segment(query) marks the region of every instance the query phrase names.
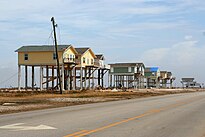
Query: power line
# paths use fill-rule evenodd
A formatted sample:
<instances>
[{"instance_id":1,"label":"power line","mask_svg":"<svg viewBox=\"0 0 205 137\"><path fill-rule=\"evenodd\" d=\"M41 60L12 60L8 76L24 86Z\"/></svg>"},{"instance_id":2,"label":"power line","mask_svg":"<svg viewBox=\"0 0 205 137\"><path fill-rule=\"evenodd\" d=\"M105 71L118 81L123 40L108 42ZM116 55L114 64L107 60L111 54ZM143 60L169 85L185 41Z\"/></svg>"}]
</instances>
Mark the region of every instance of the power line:
<instances>
[{"instance_id":1,"label":"power line","mask_svg":"<svg viewBox=\"0 0 205 137\"><path fill-rule=\"evenodd\" d=\"M18 74L19 73L16 73L14 74L7 79L3 81L0 82L0 85L8 81Z\"/></svg>"},{"instance_id":2,"label":"power line","mask_svg":"<svg viewBox=\"0 0 205 137\"><path fill-rule=\"evenodd\" d=\"M58 32L58 36L59 42L57 42L61 44L61 37L60 28L58 24L57 28Z\"/></svg>"}]
</instances>

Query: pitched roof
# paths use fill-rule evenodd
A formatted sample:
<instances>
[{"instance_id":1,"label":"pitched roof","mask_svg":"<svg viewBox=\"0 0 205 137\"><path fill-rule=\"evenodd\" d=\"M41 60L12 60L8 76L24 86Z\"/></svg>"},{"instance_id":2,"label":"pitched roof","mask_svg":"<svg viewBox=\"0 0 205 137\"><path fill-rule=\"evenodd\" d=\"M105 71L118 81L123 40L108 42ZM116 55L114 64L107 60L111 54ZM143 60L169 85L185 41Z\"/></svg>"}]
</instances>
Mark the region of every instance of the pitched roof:
<instances>
[{"instance_id":1,"label":"pitched roof","mask_svg":"<svg viewBox=\"0 0 205 137\"><path fill-rule=\"evenodd\" d=\"M15 52L30 52L33 51L31 52L44 51L55 51L55 47L52 45L40 45L42 46L38 45L34 45L30 46L23 46L16 50ZM58 51L63 51L72 45L58 45Z\"/></svg>"},{"instance_id":2,"label":"pitched roof","mask_svg":"<svg viewBox=\"0 0 205 137\"><path fill-rule=\"evenodd\" d=\"M115 66L127 66L125 67L132 66L140 66L144 67L144 64L142 63L113 63L115 64L110 64L108 65Z\"/></svg>"},{"instance_id":3,"label":"pitched roof","mask_svg":"<svg viewBox=\"0 0 205 137\"><path fill-rule=\"evenodd\" d=\"M159 67L146 67L145 70L145 72L157 72L159 69Z\"/></svg>"},{"instance_id":4,"label":"pitched roof","mask_svg":"<svg viewBox=\"0 0 205 137\"><path fill-rule=\"evenodd\" d=\"M182 81L185 82L193 82L194 80L194 78L182 78Z\"/></svg>"},{"instance_id":5,"label":"pitched roof","mask_svg":"<svg viewBox=\"0 0 205 137\"><path fill-rule=\"evenodd\" d=\"M79 54L83 54L88 50L90 49L86 47L87 48L75 48L75 49Z\"/></svg>"},{"instance_id":6,"label":"pitched roof","mask_svg":"<svg viewBox=\"0 0 205 137\"><path fill-rule=\"evenodd\" d=\"M105 60L104 59L104 58L103 54L96 54L97 59Z\"/></svg>"}]
</instances>

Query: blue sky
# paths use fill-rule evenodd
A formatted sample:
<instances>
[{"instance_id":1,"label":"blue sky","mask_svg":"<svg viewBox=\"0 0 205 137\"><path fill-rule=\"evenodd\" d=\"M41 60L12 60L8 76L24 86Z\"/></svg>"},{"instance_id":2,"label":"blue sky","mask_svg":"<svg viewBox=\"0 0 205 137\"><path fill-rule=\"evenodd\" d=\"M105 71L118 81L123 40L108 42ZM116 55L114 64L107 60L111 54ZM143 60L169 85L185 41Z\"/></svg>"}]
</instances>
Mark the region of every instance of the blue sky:
<instances>
[{"instance_id":1,"label":"blue sky","mask_svg":"<svg viewBox=\"0 0 205 137\"><path fill-rule=\"evenodd\" d=\"M0 64L0 86L16 86L17 60L17 55L14 51L23 45L52 44L52 39L49 37L52 29L50 19L53 15L58 25L58 40L59 44L72 44L76 47L91 47L97 53L104 53L107 63L122 62L144 62L146 66L159 66L161 70L171 70L178 80L182 77L195 77L197 81L205 83L205 75L204 71L205 65L205 7L205 0L115 0L34 0L1 0L0 3ZM14 75L14 77L6 83L1 82Z\"/></svg>"}]
</instances>

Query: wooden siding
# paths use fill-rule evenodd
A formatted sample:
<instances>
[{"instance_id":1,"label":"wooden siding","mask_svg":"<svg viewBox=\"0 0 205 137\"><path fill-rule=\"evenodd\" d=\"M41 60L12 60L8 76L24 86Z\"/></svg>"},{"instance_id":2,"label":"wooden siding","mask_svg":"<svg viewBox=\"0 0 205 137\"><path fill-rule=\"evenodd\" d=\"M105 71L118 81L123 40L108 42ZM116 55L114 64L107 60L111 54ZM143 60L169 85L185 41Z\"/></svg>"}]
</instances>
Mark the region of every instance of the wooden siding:
<instances>
[{"instance_id":1,"label":"wooden siding","mask_svg":"<svg viewBox=\"0 0 205 137\"><path fill-rule=\"evenodd\" d=\"M79 65L78 66L79 68L82 63L82 67L94 65L95 59L94 61L94 56L92 55L90 50L88 50L88 51L83 54L83 55L77 57L81 59L77 59L76 61ZM85 58L85 63L83 63L83 58ZM92 65L91 60L93 60L93 64Z\"/></svg>"},{"instance_id":2,"label":"wooden siding","mask_svg":"<svg viewBox=\"0 0 205 137\"><path fill-rule=\"evenodd\" d=\"M54 52L19 52L18 55L18 64L21 65L54 65L56 64L56 60L53 59L53 56ZM62 64L62 58L63 52L58 52L59 58L59 63ZM24 54L28 54L28 60L25 60L24 58Z\"/></svg>"}]
</instances>

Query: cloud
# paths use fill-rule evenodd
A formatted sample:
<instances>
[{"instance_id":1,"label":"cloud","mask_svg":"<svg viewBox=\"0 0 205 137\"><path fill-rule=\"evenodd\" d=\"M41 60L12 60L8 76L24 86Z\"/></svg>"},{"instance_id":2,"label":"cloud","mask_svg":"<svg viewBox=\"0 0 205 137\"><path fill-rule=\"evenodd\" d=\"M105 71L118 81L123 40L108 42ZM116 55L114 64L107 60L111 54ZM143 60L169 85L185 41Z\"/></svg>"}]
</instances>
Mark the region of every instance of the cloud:
<instances>
[{"instance_id":1,"label":"cloud","mask_svg":"<svg viewBox=\"0 0 205 137\"><path fill-rule=\"evenodd\" d=\"M147 51L144 52L142 57L146 62L150 64L153 63L153 64L158 63L156 64L162 63L162 67L164 64L165 66L170 65L168 66L173 65L173 67L177 67L178 66L182 67L193 66L193 64L198 56L201 52L201 50L205 50L203 48L199 48L197 45L198 41L191 40L187 40L186 38L186 40L173 45L171 47L165 48L161 48L151 49Z\"/></svg>"},{"instance_id":2,"label":"cloud","mask_svg":"<svg viewBox=\"0 0 205 137\"><path fill-rule=\"evenodd\" d=\"M194 37L192 36L188 35L183 38L186 40L190 40Z\"/></svg>"},{"instance_id":3,"label":"cloud","mask_svg":"<svg viewBox=\"0 0 205 137\"><path fill-rule=\"evenodd\" d=\"M37 44L52 44L51 42L47 42L51 31L51 25L50 18L54 16L61 32L61 37L62 43L70 43L76 46L89 46L99 52L103 52L108 55L107 60L130 60L131 57L134 61L143 52L143 56L140 60L145 60L145 64L165 66L165 68L172 69L178 68L180 70L191 68L193 64L198 67L204 67L202 63L196 63L197 59L203 61L204 48L200 47L198 42L193 40L194 35L188 35L184 37L185 41L177 43L170 47L167 46L178 40L186 34L193 34L192 31L204 30L202 22L203 22L196 17L204 17L203 12L199 13L203 10L204 12L205 0L174 0L170 1L160 0L48 0L20 0L16 1L12 0L0 0L0 24L1 28L0 41L0 49L2 52L0 56L0 65L6 65L3 67L9 67L9 64L4 64L4 62L8 62L8 60L14 60L12 64L17 64L16 57L14 51L22 45ZM1 76L3 77L5 69L1 69ZM183 72L189 74L191 69ZM126 53L131 53L128 57ZM193 23L193 16L195 20Z\"/></svg>"},{"instance_id":4,"label":"cloud","mask_svg":"<svg viewBox=\"0 0 205 137\"><path fill-rule=\"evenodd\" d=\"M165 69L169 71L172 71L177 78L178 78L178 82L181 77L195 77L197 81L198 80L202 82L204 82L204 80L205 74L200 72L203 72L203 67L204 69L205 65L202 61L205 57L204 52L205 54L205 46L200 46L198 41L192 40L193 38L190 36L185 36L185 40L181 42L175 44L170 47L166 48L161 48L151 49L143 53L142 58L144 61L146 65L150 66L154 65L154 66L158 65L163 71Z\"/></svg>"}]
</instances>

